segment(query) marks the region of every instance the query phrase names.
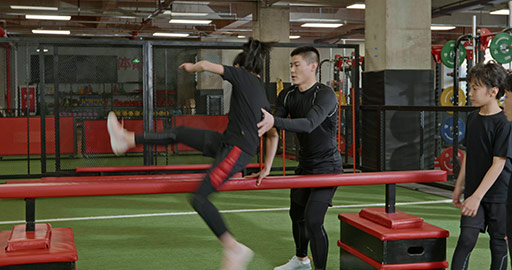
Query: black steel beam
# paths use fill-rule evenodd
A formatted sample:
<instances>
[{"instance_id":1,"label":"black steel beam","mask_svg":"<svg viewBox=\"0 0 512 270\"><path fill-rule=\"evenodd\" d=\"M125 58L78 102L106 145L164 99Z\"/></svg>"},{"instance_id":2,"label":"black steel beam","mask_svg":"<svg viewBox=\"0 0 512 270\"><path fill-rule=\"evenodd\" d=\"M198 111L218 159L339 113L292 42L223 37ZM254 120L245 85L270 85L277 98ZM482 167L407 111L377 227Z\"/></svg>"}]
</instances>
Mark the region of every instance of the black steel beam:
<instances>
[{"instance_id":1,"label":"black steel beam","mask_svg":"<svg viewBox=\"0 0 512 270\"><path fill-rule=\"evenodd\" d=\"M143 46L142 59L143 57L143 111L144 113L143 118L144 132L153 132L153 110L154 112L153 103L153 50L151 42L145 42ZM153 146L149 145L144 145L144 165L153 165Z\"/></svg>"}]
</instances>

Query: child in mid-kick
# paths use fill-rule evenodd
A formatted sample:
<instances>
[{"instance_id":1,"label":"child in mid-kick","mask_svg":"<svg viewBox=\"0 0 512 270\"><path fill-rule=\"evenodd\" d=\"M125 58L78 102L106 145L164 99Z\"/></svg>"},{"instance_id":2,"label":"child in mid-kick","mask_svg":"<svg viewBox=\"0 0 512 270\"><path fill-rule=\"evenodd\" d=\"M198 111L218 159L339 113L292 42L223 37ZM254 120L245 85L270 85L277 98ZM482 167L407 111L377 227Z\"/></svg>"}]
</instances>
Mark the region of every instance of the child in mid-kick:
<instances>
[{"instance_id":1,"label":"child in mid-kick","mask_svg":"<svg viewBox=\"0 0 512 270\"><path fill-rule=\"evenodd\" d=\"M198 189L194 192L191 203L193 207L203 219L220 241L224 248L224 253L222 270L244 270L252 258L253 252L246 246L236 241L228 229L218 210L209 200L209 196L214 192L234 174L244 169L256 153L259 142L257 123L262 119L261 108L271 109L260 76L263 66L263 57L268 51L267 46L259 41L250 39L248 43L244 45L244 50L236 57L233 67L225 66L205 61L200 61L196 63L184 63L179 68L191 73L206 71L218 74L231 83L233 87L230 104L230 110L228 115L229 123L223 134L208 130L196 129L185 127L178 127L160 132L146 132L142 134L136 134L123 129L113 113L109 113L107 125L111 139L112 150L116 154L121 154L138 144L165 144L183 143L200 151L206 156L214 157L214 161ZM267 148L265 160L265 169L258 177L257 184L269 174L277 147L277 131L273 129L267 132Z\"/></svg>"}]
</instances>

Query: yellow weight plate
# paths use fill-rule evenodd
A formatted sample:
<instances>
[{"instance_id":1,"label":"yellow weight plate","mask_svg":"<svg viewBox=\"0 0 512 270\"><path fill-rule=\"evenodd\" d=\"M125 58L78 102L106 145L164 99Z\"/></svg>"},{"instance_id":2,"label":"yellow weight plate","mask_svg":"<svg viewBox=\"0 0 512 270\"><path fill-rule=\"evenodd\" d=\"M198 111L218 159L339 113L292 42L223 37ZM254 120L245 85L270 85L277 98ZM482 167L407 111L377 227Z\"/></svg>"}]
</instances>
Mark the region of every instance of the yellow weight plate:
<instances>
[{"instance_id":1,"label":"yellow weight plate","mask_svg":"<svg viewBox=\"0 0 512 270\"><path fill-rule=\"evenodd\" d=\"M451 86L443 90L441 94L440 101L441 106L454 106L453 101L454 94L453 87ZM464 91L462 91L459 87L458 92L459 92L458 97L458 106L464 106L466 103L466 97ZM449 111L448 113L454 113Z\"/></svg>"}]
</instances>

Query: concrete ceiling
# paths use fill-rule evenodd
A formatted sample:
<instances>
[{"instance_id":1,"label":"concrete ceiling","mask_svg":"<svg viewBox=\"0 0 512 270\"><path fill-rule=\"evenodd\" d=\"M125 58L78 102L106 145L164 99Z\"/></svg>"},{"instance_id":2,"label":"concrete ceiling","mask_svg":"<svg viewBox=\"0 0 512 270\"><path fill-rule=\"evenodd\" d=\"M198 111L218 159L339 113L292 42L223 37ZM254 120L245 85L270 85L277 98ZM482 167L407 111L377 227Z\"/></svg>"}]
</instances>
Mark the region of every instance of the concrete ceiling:
<instances>
[{"instance_id":1,"label":"concrete ceiling","mask_svg":"<svg viewBox=\"0 0 512 270\"><path fill-rule=\"evenodd\" d=\"M297 42L337 42L343 39L364 39L365 10L347 9L348 5L365 2L361 0L240 0L236 1L222 0L201 1L197 0L68 0L0 0L0 26L12 37L39 36L32 33L32 29L70 30L73 37L94 38L113 38L128 39L132 38L159 39L153 36L153 32L186 33L191 35L181 40L196 40L208 38L216 40L233 40L240 36L251 36L253 15L260 6L284 6L290 8L290 35L302 36ZM489 15L490 11L508 7L508 0L432 0L432 24L458 26L452 31L432 31L432 44L444 44L447 40L454 39L465 33L470 33L473 17L477 16L478 27L487 27L494 33L508 26L508 16ZM321 19L337 20L345 25L334 29L322 28L305 28L300 26L306 21L321 21ZM25 14L50 15L67 15L72 17L70 21L42 20L30 20L25 18ZM176 19L203 19L213 20L210 24L202 26L173 24L168 23L171 18ZM58 7L56 11L44 11L13 9L10 5ZM183 17L169 14L171 12L206 13L206 16Z\"/></svg>"}]
</instances>

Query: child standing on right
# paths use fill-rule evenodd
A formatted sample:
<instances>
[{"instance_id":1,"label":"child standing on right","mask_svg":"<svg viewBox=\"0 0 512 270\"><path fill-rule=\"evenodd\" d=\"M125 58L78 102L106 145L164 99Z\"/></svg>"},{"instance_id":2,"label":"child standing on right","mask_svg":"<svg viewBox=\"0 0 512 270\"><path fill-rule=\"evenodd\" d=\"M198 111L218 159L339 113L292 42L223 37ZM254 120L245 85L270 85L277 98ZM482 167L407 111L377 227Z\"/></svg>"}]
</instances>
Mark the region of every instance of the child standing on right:
<instances>
[{"instance_id":1,"label":"child standing on right","mask_svg":"<svg viewBox=\"0 0 512 270\"><path fill-rule=\"evenodd\" d=\"M506 216L506 205L509 180L512 170L512 164L508 158L512 158L511 125L496 101L504 94L500 87L506 76L506 69L492 60L486 64L482 63L476 65L469 72L467 77L470 88L468 95L473 105L480 109L468 115L465 140L466 156L462 163L452 197L453 205L461 209L460 233L457 245L452 259L451 270L463 270L468 269L469 258L478 238L479 233L483 233L487 230L490 236L491 264L490 270L507 269ZM464 202L459 201L464 192Z\"/></svg>"},{"instance_id":2,"label":"child standing on right","mask_svg":"<svg viewBox=\"0 0 512 270\"><path fill-rule=\"evenodd\" d=\"M503 103L503 110L509 122L512 122L512 74L509 74L504 81L500 87L500 91L504 91L503 92L505 96L505 99ZM507 203L507 238L509 239L508 244L509 250L509 254L512 254L512 193L512 189L509 188L509 191Z\"/></svg>"}]
</instances>

